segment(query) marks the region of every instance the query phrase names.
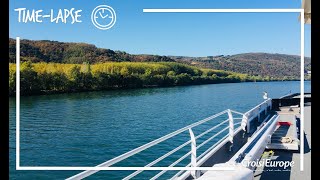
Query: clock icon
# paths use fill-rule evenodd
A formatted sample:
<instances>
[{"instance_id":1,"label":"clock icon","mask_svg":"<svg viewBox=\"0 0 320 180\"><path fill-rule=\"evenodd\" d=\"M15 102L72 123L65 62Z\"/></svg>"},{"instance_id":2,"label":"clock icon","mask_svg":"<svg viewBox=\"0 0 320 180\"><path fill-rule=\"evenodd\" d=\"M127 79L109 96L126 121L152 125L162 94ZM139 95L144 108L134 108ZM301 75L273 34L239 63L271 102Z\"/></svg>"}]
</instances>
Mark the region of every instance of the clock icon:
<instances>
[{"instance_id":1,"label":"clock icon","mask_svg":"<svg viewBox=\"0 0 320 180\"><path fill-rule=\"evenodd\" d=\"M98 29L105 30L109 29L115 24L116 20L116 14L113 8L109 6L105 5L99 5L92 11L91 18L92 22Z\"/></svg>"}]
</instances>

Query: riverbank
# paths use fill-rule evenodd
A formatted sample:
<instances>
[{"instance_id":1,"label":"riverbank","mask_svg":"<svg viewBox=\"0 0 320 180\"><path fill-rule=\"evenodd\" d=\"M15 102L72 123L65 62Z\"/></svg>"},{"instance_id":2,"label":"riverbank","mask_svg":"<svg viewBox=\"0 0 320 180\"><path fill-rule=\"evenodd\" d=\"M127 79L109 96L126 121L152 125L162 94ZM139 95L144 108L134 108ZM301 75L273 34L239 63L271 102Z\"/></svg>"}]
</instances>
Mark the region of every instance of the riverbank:
<instances>
[{"instance_id":1,"label":"riverbank","mask_svg":"<svg viewBox=\"0 0 320 180\"><path fill-rule=\"evenodd\" d=\"M91 65L87 63L81 64L40 63L32 63L27 61L22 63L20 67L21 72L20 85L20 92L22 96L33 95L68 93L94 91L122 89L180 86L193 85L227 83L270 81L277 81L281 80L268 77L254 76L226 71L207 69L203 69L179 63L169 62L141 63L143 62L114 62L100 63ZM16 64L9 63L9 96L14 96L16 87ZM296 80L294 79L281 79L284 80Z\"/></svg>"}]
</instances>

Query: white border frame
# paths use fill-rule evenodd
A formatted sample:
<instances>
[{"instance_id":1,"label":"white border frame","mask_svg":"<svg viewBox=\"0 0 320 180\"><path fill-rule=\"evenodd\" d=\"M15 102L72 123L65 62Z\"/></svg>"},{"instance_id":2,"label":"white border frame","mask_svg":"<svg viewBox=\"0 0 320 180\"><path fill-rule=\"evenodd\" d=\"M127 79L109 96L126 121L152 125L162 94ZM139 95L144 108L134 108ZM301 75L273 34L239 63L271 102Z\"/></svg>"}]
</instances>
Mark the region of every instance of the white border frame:
<instances>
[{"instance_id":1,"label":"white border frame","mask_svg":"<svg viewBox=\"0 0 320 180\"><path fill-rule=\"evenodd\" d=\"M94 171L105 170L188 170L186 171L195 170L233 170L233 168L229 168L223 167L219 168L213 167L77 167L55 166L20 166L20 37L17 37L16 40L16 170L90 170ZM301 51L301 56L300 93L301 97L304 97L304 9L143 9L143 13L300 13L301 17ZM300 113L301 111L300 123L300 171L304 170L304 117L304 98L300 98Z\"/></svg>"}]
</instances>

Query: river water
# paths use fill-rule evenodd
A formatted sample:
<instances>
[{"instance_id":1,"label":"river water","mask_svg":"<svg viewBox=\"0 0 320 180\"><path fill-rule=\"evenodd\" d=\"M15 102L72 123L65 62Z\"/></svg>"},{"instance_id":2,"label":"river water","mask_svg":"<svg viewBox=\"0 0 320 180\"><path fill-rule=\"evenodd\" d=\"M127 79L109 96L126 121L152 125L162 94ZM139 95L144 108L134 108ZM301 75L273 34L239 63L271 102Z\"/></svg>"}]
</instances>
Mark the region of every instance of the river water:
<instances>
[{"instance_id":1,"label":"river water","mask_svg":"<svg viewBox=\"0 0 320 180\"><path fill-rule=\"evenodd\" d=\"M20 166L94 166L178 129L224 110L229 109L245 112L263 101L263 91L267 91L270 98L277 98L290 92L300 92L300 81L283 81L281 82L259 82L237 83L161 88L138 89L65 94L21 97L21 117L20 121L21 129L20 152L21 156L20 161ZM15 98L10 98L9 103L10 123L10 179L64 179L82 171L15 171ZM142 155L133 157L116 166L143 166L171 149L184 142L184 138L174 140L147 151ZM120 179L131 172L125 171L103 171L92 175L87 179ZM139 175L136 179L146 179L158 172L146 172ZM310 81L305 83L305 91L310 93L311 85ZM169 157L168 160L157 166L167 166L171 162ZM188 149L177 154L172 157L181 157ZM190 162L189 158L180 165Z\"/></svg>"}]
</instances>

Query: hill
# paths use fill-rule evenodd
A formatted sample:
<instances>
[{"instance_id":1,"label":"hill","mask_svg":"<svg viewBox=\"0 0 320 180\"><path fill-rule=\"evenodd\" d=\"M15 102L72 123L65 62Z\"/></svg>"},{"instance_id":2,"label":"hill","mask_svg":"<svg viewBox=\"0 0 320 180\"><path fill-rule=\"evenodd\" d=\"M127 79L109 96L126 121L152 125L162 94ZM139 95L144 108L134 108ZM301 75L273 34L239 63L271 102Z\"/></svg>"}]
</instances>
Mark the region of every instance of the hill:
<instances>
[{"instance_id":1,"label":"hill","mask_svg":"<svg viewBox=\"0 0 320 180\"><path fill-rule=\"evenodd\" d=\"M287 79L300 79L300 57L298 56L281 54L257 53L248 53L224 56L224 55L217 56L197 57L175 56L143 55L135 55L127 53L123 51L116 51L109 49L98 48L94 45L83 43L69 43L54 41L43 40L39 41L29 40L21 40L21 61L30 61L34 63L41 62L49 62L69 64L81 64L85 62L90 64L101 63L112 61L117 62L177 62L202 68L206 68L229 71L256 76L260 76L264 78L276 79L280 80ZM9 41L9 62L14 63L15 61L15 40L10 38ZM311 70L311 58L305 57L305 70Z\"/></svg>"},{"instance_id":2,"label":"hill","mask_svg":"<svg viewBox=\"0 0 320 180\"><path fill-rule=\"evenodd\" d=\"M233 72L242 73L250 75L274 78L280 79L279 78L299 79L300 75L300 56L281 54L257 53L245 53L243 54L230 55L226 56L222 55L218 56L198 57L172 56L169 57L176 61L199 67L231 71ZM311 71L311 58L305 56L305 70Z\"/></svg>"},{"instance_id":3,"label":"hill","mask_svg":"<svg viewBox=\"0 0 320 180\"><path fill-rule=\"evenodd\" d=\"M135 55L129 54L123 51L115 51L108 49L98 48L94 45L83 43L67 43L55 41L42 40L38 41L30 40L21 40L20 43L21 61L30 61L34 63L39 62L69 63L76 64L82 64L83 62L98 63L110 61L121 62L125 61L134 62L173 62L174 60L169 58L165 56L151 55ZM9 39L9 62L11 63L15 62L15 40L10 38Z\"/></svg>"}]
</instances>

